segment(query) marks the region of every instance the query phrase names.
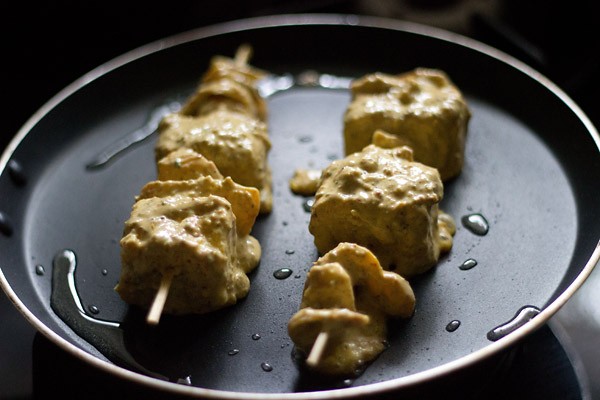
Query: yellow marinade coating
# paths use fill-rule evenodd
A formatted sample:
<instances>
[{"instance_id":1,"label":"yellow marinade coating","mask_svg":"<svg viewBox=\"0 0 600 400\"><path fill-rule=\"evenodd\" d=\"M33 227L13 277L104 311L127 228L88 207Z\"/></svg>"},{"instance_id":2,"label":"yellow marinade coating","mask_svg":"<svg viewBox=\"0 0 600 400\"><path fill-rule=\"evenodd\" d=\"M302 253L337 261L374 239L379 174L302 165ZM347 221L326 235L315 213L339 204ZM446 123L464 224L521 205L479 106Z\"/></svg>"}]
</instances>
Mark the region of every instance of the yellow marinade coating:
<instances>
[{"instance_id":1,"label":"yellow marinade coating","mask_svg":"<svg viewBox=\"0 0 600 400\"><path fill-rule=\"evenodd\" d=\"M182 180L195 179L204 176L209 176L218 179L223 179L222 175L214 163L192 149L182 148L169 153L157 162L158 180Z\"/></svg>"},{"instance_id":2,"label":"yellow marinade coating","mask_svg":"<svg viewBox=\"0 0 600 400\"><path fill-rule=\"evenodd\" d=\"M163 312L174 314L205 313L231 305L247 295L250 285L247 273L257 265L260 258L260 247L257 241L249 236L239 237L236 227L236 219L230 203L223 197L211 195L200 197L175 195L143 198L135 202L130 217L125 223L124 234L120 242L122 267L120 279L115 289L128 304L149 308L164 276L169 275L173 277Z\"/></svg>"},{"instance_id":3,"label":"yellow marinade coating","mask_svg":"<svg viewBox=\"0 0 600 400\"><path fill-rule=\"evenodd\" d=\"M289 182L290 189L293 193L306 196L310 196L314 195L318 187L319 182L321 174L321 170L309 169L296 169L293 175Z\"/></svg>"},{"instance_id":4,"label":"yellow marinade coating","mask_svg":"<svg viewBox=\"0 0 600 400\"><path fill-rule=\"evenodd\" d=\"M240 236L246 236L251 232L259 211L260 203L258 190L256 188L246 187L235 183L231 178L227 177L223 179L215 179L209 176L204 176L196 179L192 179L179 181L170 180L162 181L157 180L146 183L142 188L136 199L138 201L145 198L173 196L188 197L204 197L212 194L218 196L223 197L231 203L232 209L236 219L237 230Z\"/></svg>"},{"instance_id":5,"label":"yellow marinade coating","mask_svg":"<svg viewBox=\"0 0 600 400\"><path fill-rule=\"evenodd\" d=\"M443 71L425 68L418 68L412 71L398 75L391 75L378 72L366 75L354 81L351 85L352 99L346 110L344 117L344 138L346 155L360 151L370 143L373 132L379 129L399 137L403 144L413 148L415 160L438 169L442 180L446 181L460 174L464 161L464 153L468 124L471 114L463 95Z\"/></svg>"},{"instance_id":6,"label":"yellow marinade coating","mask_svg":"<svg viewBox=\"0 0 600 400\"><path fill-rule=\"evenodd\" d=\"M196 91L187 100L180 111L165 115L158 127L159 136L155 148L155 157L157 161L174 151L183 148L191 149L213 162L222 174L230 177L239 184L257 188L261 195L261 213L269 213L272 209L272 173L267 159L271 146L266 122L267 116L266 101L259 95L256 84L266 73L238 60L218 56L213 58Z\"/></svg>"},{"instance_id":7,"label":"yellow marinade coating","mask_svg":"<svg viewBox=\"0 0 600 400\"><path fill-rule=\"evenodd\" d=\"M239 113L220 109L207 115L196 117L191 117L175 113L167 115L161 122L159 128L160 134L156 148L156 159L161 159L171 152L181 148L189 148L202 155L213 162L222 175L231 177L234 181L242 185L257 188L261 195L261 211L266 212L272 210L271 171L266 159L271 145L266 132L266 126L263 122Z\"/></svg>"},{"instance_id":8,"label":"yellow marinade coating","mask_svg":"<svg viewBox=\"0 0 600 400\"><path fill-rule=\"evenodd\" d=\"M391 269L407 278L422 273L436 264L442 251L449 251L452 245L453 225L448 221L451 217L444 217L440 224L438 205L443 197L443 184L436 169L414 161L410 147L382 148L372 143L361 151L350 154L343 159L334 161L323 170L312 208L309 230L314 237L314 242L320 254L326 253L342 242L356 243L371 250L384 268Z\"/></svg>"},{"instance_id":9,"label":"yellow marinade coating","mask_svg":"<svg viewBox=\"0 0 600 400\"><path fill-rule=\"evenodd\" d=\"M329 335L323 355L314 369L320 372L333 375L351 375L374 359L384 350L387 332L387 319L391 317L407 318L413 315L415 304L415 296L409 283L396 273L383 270L376 257L367 248L351 243L340 243L337 247L317 260L310 269L305 284L300 310L292 316L288 324L288 331L297 348L304 353L309 353L319 333L325 332Z\"/></svg>"}]
</instances>

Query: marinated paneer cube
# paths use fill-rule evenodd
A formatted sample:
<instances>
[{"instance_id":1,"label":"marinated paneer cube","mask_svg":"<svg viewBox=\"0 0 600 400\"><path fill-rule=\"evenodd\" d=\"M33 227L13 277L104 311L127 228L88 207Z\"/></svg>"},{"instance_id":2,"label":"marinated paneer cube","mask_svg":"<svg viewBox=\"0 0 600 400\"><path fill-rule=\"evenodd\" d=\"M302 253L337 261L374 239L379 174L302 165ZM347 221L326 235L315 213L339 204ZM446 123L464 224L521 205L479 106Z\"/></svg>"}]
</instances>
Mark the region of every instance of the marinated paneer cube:
<instances>
[{"instance_id":1,"label":"marinated paneer cube","mask_svg":"<svg viewBox=\"0 0 600 400\"><path fill-rule=\"evenodd\" d=\"M260 191L261 199L261 212L269 212L272 208L272 179L270 167L266 159L271 146L267 133L266 125L262 121L252 118L247 115L223 109L219 109L208 114L196 117L192 117L176 113L170 114L164 117L159 126L159 136L156 146L156 157L158 161L173 151L183 148L191 149L213 162L223 176L230 177L238 184L256 188Z\"/></svg>"},{"instance_id":2,"label":"marinated paneer cube","mask_svg":"<svg viewBox=\"0 0 600 400\"><path fill-rule=\"evenodd\" d=\"M370 144L373 132L379 129L399 137L402 143L413 149L415 160L439 170L441 179L445 181L460 174L464 161L465 142L471 113L462 94L442 70L418 68L412 71L398 75L379 73L368 74L354 81L351 86L352 99L344 115L344 138L346 155L361 151L366 146Z\"/></svg>"},{"instance_id":3,"label":"marinated paneer cube","mask_svg":"<svg viewBox=\"0 0 600 400\"><path fill-rule=\"evenodd\" d=\"M212 195L202 197L174 196L144 198L135 202L130 217L125 224L124 234L120 242L122 267L120 279L115 289L126 303L146 308L150 306L164 276L169 275L172 279L163 312L173 314L206 313L234 304L247 295L250 285L246 272L250 269L248 265L241 265L238 252L253 252L260 258L260 250L245 247L259 244L239 237L236 228L236 219L231 205L225 198ZM251 262L256 266L258 258Z\"/></svg>"},{"instance_id":4,"label":"marinated paneer cube","mask_svg":"<svg viewBox=\"0 0 600 400\"><path fill-rule=\"evenodd\" d=\"M443 184L436 169L414 161L409 147L382 148L373 144L366 147L361 151L353 153L343 159L334 161L324 169L311 211L309 230L314 237L314 242L320 254L326 253L342 242L352 242L365 247L374 253L381 264L405 277L412 277L429 269L437 263L441 250L448 251L451 246L448 242L454 232L447 232L449 224L438 221L438 205L443 197Z\"/></svg>"}]
</instances>

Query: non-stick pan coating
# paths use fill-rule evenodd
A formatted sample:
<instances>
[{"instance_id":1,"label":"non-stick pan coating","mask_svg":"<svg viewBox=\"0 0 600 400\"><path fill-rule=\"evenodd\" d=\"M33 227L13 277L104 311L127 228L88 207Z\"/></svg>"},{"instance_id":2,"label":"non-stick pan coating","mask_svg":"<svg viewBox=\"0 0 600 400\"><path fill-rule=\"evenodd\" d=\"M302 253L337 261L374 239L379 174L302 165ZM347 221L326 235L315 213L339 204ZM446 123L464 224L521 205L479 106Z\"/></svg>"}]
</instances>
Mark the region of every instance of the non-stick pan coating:
<instances>
[{"instance_id":1,"label":"non-stick pan coating","mask_svg":"<svg viewBox=\"0 0 600 400\"><path fill-rule=\"evenodd\" d=\"M409 320L390 322L389 348L356 380L341 383L348 395L357 395L362 388L373 392L400 389L485 359L507 347L547 320L584 280L597 260L600 229L597 200L600 189L600 162L597 133L579 109L554 85L525 66L493 50L463 38L427 28L378 19L337 16L295 16L252 20L191 32L133 52L93 72L59 94L22 129L2 158L0 210L4 227L0 236L0 250L4 289L34 325L59 345L108 371L174 391L200 387L219 391L191 390L193 395L227 396L229 391L252 397L256 393L292 393L340 387L340 382L328 384L305 375L293 358L293 344L287 334L287 322L299 306L306 273L317 256L308 227L307 198L292 194L287 184L296 168L321 168L342 155L342 115L350 99L348 91L302 86L275 93L268 98L270 135L273 144L269 159L274 175L274 213L259 218L253 232L262 244L263 256L259 267L250 276L252 286L248 297L235 306L205 316L163 317L158 327L145 327L143 311L128 308L113 290L120 274L119 239L139 188L156 177L153 150L156 135L127 150L100 169L85 168L105 147L147 125L153 113L192 92L213 54L232 55L240 44L249 43L255 48L251 64L279 75L297 76L309 70L341 77L356 77L372 72L401 73L420 66L443 69L463 92L472 111L463 174L447 184L441 208L456 219L458 227L452 251L433 270L411 281L417 298L416 314ZM93 318L121 322L128 351L145 367L184 384L161 383L120 369L61 320L50 307L52 260L65 248L77 255L76 286L83 306ZM525 305L542 310L530 323L498 341L488 339L490 330L510 320ZM486 236L475 235L461 224L461 217L474 213L482 214L491 225ZM283 267L294 271L288 279L276 279L273 273ZM478 262L474 268L462 271L458 266L471 257ZM451 333L446 328L451 321L460 321L460 327Z\"/></svg>"}]
</instances>

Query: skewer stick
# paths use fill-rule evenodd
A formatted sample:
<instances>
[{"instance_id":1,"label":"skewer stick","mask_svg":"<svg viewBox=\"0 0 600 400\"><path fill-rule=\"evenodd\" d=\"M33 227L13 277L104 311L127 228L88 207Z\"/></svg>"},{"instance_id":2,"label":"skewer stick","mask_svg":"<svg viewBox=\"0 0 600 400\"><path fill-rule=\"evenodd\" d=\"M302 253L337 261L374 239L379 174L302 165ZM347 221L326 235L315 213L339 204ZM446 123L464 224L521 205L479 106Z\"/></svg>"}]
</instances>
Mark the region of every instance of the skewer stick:
<instances>
[{"instance_id":1,"label":"skewer stick","mask_svg":"<svg viewBox=\"0 0 600 400\"><path fill-rule=\"evenodd\" d=\"M328 332L320 332L315 341L312 348L310 353L306 360L307 365L311 367L317 366L320 360L326 345L329 338Z\"/></svg>"},{"instance_id":2,"label":"skewer stick","mask_svg":"<svg viewBox=\"0 0 600 400\"><path fill-rule=\"evenodd\" d=\"M250 45L246 44L242 44L238 49L235 56L234 60L237 67L241 67L245 66L248 62L250 58L252 53L252 49Z\"/></svg>"},{"instance_id":3,"label":"skewer stick","mask_svg":"<svg viewBox=\"0 0 600 400\"><path fill-rule=\"evenodd\" d=\"M147 323L153 325L158 324L164 305L166 301L173 276L173 272L168 272L163 275L160 284L159 288L156 294L146 318Z\"/></svg>"}]
</instances>

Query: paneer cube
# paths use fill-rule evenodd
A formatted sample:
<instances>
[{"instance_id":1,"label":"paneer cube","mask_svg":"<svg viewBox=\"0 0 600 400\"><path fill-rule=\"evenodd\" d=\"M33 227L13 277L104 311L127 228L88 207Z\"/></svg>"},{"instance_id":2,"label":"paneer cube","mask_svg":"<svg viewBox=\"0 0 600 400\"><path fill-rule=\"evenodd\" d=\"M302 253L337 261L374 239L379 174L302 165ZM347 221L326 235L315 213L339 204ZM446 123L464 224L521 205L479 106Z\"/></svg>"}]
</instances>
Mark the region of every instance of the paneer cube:
<instances>
[{"instance_id":1,"label":"paneer cube","mask_svg":"<svg viewBox=\"0 0 600 400\"><path fill-rule=\"evenodd\" d=\"M441 249L448 249L447 244L441 247L438 204L443 198L443 185L437 169L412 161L412 150L406 146L388 149L373 145L369 145L359 152L353 153L343 159L334 161L324 169L311 211L309 230L314 237L314 242L320 254L326 253L342 242L352 242L365 247L373 252L383 267L392 270L405 277L412 277L429 269L437 263ZM452 236L449 232L443 235L445 239Z\"/></svg>"},{"instance_id":2,"label":"paneer cube","mask_svg":"<svg viewBox=\"0 0 600 400\"><path fill-rule=\"evenodd\" d=\"M463 95L444 72L433 69L419 68L400 75L392 75L381 73L373 73L356 80L351 85L352 99L344 115L344 138L346 155L361 151L366 146L370 144L373 132L379 129L398 136L404 145L412 147L416 161L438 169L442 180L446 181L460 174L463 166L467 129L471 114Z\"/></svg>"},{"instance_id":3,"label":"paneer cube","mask_svg":"<svg viewBox=\"0 0 600 400\"><path fill-rule=\"evenodd\" d=\"M230 177L238 184L256 188L260 191L261 201L261 212L269 212L272 208L272 179L270 167L267 161L267 157L271 144L267 134L266 124L261 121L244 114L221 109L208 114L196 117L192 117L176 113L169 114L162 119L159 128L159 136L155 149L157 161L174 151L183 148L191 149L213 162L223 176Z\"/></svg>"},{"instance_id":4,"label":"paneer cube","mask_svg":"<svg viewBox=\"0 0 600 400\"><path fill-rule=\"evenodd\" d=\"M135 202L130 217L125 224L124 234L120 242L122 267L120 279L115 289L126 303L146 308L150 306L159 287L162 277L168 274L173 277L163 312L173 314L205 313L231 305L247 295L250 285L244 266L240 265L237 253L241 243L236 230L236 220L231 205L225 198L217 196L193 197L175 195L171 196L143 198Z\"/></svg>"}]
</instances>

